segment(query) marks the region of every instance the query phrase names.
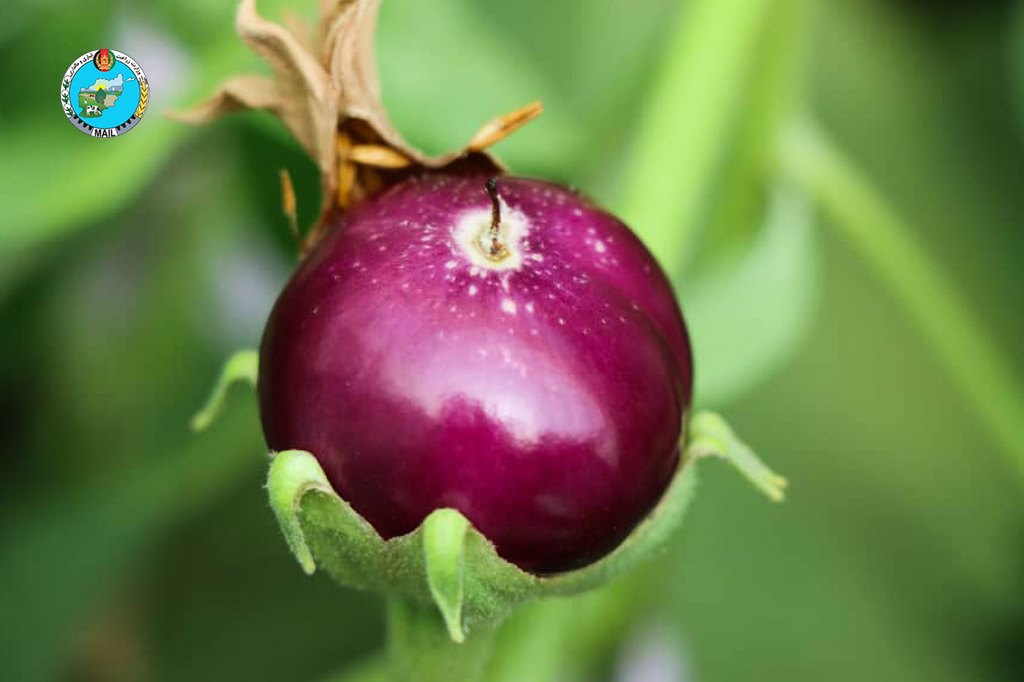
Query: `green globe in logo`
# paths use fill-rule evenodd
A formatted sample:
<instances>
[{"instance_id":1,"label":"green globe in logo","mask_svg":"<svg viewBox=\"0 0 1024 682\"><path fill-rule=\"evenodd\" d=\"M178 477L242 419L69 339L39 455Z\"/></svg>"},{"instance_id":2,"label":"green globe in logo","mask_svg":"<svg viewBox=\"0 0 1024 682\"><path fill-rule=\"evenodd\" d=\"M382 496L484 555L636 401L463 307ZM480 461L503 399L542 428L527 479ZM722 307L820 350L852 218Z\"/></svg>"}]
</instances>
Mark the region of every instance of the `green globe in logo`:
<instances>
[{"instance_id":1,"label":"green globe in logo","mask_svg":"<svg viewBox=\"0 0 1024 682\"><path fill-rule=\"evenodd\" d=\"M140 65L129 56L116 50L103 48L85 53L73 62L64 75L61 87L61 103L66 116L76 128L93 137L105 138L116 137L123 134L138 124L147 109L149 98L149 83Z\"/></svg>"}]
</instances>

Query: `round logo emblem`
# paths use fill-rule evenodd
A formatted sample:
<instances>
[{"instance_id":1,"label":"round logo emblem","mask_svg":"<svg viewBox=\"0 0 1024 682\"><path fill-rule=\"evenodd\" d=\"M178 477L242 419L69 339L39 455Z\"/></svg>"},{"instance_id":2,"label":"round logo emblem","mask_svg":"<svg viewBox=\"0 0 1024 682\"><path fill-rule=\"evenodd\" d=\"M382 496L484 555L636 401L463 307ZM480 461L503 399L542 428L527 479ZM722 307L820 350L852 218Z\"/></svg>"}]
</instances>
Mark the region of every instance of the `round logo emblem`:
<instances>
[{"instance_id":1,"label":"round logo emblem","mask_svg":"<svg viewBox=\"0 0 1024 682\"><path fill-rule=\"evenodd\" d=\"M148 106L150 90L148 81L140 65L128 55L112 49L103 48L83 54L70 65L63 78L61 88L61 102L65 115L74 126L90 136L104 138L115 137L125 133L139 123Z\"/></svg>"}]
</instances>

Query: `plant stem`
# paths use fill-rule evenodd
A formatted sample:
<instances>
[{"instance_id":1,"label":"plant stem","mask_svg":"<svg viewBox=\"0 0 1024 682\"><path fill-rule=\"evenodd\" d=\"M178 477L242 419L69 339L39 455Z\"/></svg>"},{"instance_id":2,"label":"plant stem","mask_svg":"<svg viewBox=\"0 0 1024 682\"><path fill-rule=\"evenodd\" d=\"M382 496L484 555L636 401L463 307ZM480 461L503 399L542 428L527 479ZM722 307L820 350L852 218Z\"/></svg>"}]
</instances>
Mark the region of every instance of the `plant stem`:
<instances>
[{"instance_id":1,"label":"plant stem","mask_svg":"<svg viewBox=\"0 0 1024 682\"><path fill-rule=\"evenodd\" d=\"M481 679L484 668L490 657L495 630L475 629L461 644L453 641L439 612L434 604L422 604L394 596L388 603L389 652L393 679L397 682L474 682Z\"/></svg>"},{"instance_id":2,"label":"plant stem","mask_svg":"<svg viewBox=\"0 0 1024 682\"><path fill-rule=\"evenodd\" d=\"M783 125L803 103L811 32L809 28L818 4L817 0L776 0L758 40L758 59L748 80L741 107L742 114L732 135L721 176L717 181L708 217L703 227L710 248L743 247L763 223L770 199L766 184L771 181L774 168L775 152Z\"/></svg>"},{"instance_id":3,"label":"plant stem","mask_svg":"<svg viewBox=\"0 0 1024 682\"><path fill-rule=\"evenodd\" d=\"M1015 378L1012 365L1002 356L995 343L950 282L929 258L899 213L823 133L813 126L805 124L785 135L780 160L782 171L818 201L842 236L867 260L907 309L942 363L968 399L978 416L1010 459L1024 483L1024 393Z\"/></svg>"},{"instance_id":4,"label":"plant stem","mask_svg":"<svg viewBox=\"0 0 1024 682\"><path fill-rule=\"evenodd\" d=\"M638 126L640 133L620 204L620 212L660 261L667 274L677 282L692 254L692 244L716 169L726 149L757 54L757 46L774 3L764 0L693 0L684 6L653 92L644 107L644 114Z\"/></svg>"}]
</instances>

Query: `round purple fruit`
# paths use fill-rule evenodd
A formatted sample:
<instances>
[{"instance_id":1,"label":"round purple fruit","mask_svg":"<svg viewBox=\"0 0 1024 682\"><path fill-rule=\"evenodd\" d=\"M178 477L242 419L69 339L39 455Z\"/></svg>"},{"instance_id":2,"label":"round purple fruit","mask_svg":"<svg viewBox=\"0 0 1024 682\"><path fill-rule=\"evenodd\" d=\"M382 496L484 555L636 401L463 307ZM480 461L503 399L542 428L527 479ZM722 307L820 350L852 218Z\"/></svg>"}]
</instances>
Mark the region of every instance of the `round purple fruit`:
<instances>
[{"instance_id":1,"label":"round purple fruit","mask_svg":"<svg viewBox=\"0 0 1024 682\"><path fill-rule=\"evenodd\" d=\"M613 550L656 504L678 467L680 433L692 396L692 359L686 328L668 281L646 249L624 224L570 189L537 180L475 174L428 173L406 180L344 215L293 276L274 307L262 341L259 382L260 408L266 438L271 450L302 449L315 455L338 494L387 538L411 532L434 508L453 507L464 514L505 559L533 573L552 573L585 566Z\"/></svg>"}]
</instances>

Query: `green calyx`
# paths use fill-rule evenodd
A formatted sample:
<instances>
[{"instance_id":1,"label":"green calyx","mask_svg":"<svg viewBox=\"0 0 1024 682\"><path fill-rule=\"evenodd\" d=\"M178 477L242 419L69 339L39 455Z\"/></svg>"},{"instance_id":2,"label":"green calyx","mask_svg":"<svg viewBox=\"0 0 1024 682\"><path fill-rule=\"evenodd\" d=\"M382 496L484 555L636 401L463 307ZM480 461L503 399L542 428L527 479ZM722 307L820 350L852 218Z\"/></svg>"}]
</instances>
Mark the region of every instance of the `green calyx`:
<instances>
[{"instance_id":1,"label":"green calyx","mask_svg":"<svg viewBox=\"0 0 1024 682\"><path fill-rule=\"evenodd\" d=\"M434 604L453 642L462 642L473 630L495 626L518 605L541 597L572 594L600 586L631 567L662 545L679 523L693 492L696 460L712 454L730 461L773 499L781 499L784 480L769 471L746 446L741 443L718 415L702 412L692 419L689 438L693 446L684 451L676 474L659 503L625 541L606 557L582 569L546 576L532 575L499 557L492 544L456 509L436 509L411 533L388 540L381 538L367 521L334 492L314 455L294 449L277 453L272 462L267 485L272 506L293 554L308 574L321 567L342 585L377 591L420 604Z\"/></svg>"},{"instance_id":2,"label":"green calyx","mask_svg":"<svg viewBox=\"0 0 1024 682\"><path fill-rule=\"evenodd\" d=\"M533 575L500 558L493 545L458 510L446 508L433 511L412 533L386 540L333 489L314 454L299 450L281 451L272 457L267 484L270 502L291 552L308 575L321 568L342 585L384 593L411 637L426 642L441 639L462 650L484 650L496 626L519 605L544 597L574 594L603 585L650 555L663 545L680 522L693 493L697 461L712 456L727 460L773 501L782 501L786 481L768 468L745 443L738 438L720 415L701 411L688 419L677 472L655 508L616 549L600 560L581 569L550 575ZM243 351L229 359L208 403L193 422L194 428L205 428L215 416L231 384L242 379L256 385L256 351Z\"/></svg>"},{"instance_id":3,"label":"green calyx","mask_svg":"<svg viewBox=\"0 0 1024 682\"><path fill-rule=\"evenodd\" d=\"M493 546L461 513L453 509L435 509L414 532L385 541L367 521L334 492L313 454L291 449L276 454L272 461L267 485L272 506L292 551L307 574L320 567L341 584L360 589L372 590L436 606L452 640L460 643L469 631L499 623L515 606L543 596L571 594L603 584L635 563L667 537L678 522L693 490L693 465L685 460L659 505L622 545L603 559L582 569L549 576L535 576L500 558Z\"/></svg>"}]
</instances>

